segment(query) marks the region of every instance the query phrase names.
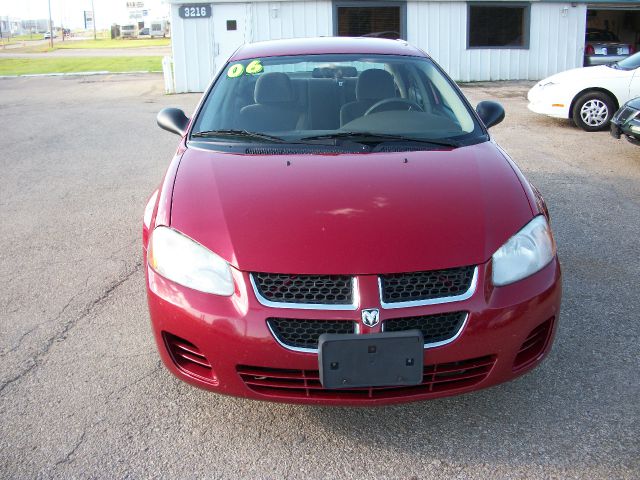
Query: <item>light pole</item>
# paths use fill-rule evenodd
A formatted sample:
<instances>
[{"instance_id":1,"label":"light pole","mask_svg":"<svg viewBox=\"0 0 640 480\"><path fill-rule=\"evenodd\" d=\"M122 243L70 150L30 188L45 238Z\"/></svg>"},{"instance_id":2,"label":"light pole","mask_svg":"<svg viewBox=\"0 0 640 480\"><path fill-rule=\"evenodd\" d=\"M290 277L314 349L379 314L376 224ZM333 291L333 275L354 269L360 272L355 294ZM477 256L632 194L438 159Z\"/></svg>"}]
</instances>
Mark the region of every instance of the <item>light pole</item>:
<instances>
[{"instance_id":1,"label":"light pole","mask_svg":"<svg viewBox=\"0 0 640 480\"><path fill-rule=\"evenodd\" d=\"M50 42L50 46L53 50L53 34L54 36L51 9L51 0L48 0L49 16L49 24Z\"/></svg>"},{"instance_id":2,"label":"light pole","mask_svg":"<svg viewBox=\"0 0 640 480\"><path fill-rule=\"evenodd\" d=\"M97 39L96 28L95 12L94 5L94 0L91 0L92 10L93 24L94 36L94 40L96 40Z\"/></svg>"}]
</instances>

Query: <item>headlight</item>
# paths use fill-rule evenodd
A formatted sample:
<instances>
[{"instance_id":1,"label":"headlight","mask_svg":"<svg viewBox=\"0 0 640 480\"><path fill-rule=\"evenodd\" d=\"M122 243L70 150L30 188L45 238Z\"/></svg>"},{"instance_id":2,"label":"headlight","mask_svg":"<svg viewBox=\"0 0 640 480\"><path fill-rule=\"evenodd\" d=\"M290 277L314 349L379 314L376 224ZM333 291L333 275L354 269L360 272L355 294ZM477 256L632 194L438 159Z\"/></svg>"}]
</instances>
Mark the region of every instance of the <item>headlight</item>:
<instances>
[{"instance_id":1,"label":"headlight","mask_svg":"<svg viewBox=\"0 0 640 480\"><path fill-rule=\"evenodd\" d=\"M497 286L507 285L534 274L550 263L556 253L556 247L550 227L545 217L541 215L536 217L517 233L495 252L492 258L492 274L493 284Z\"/></svg>"},{"instance_id":2,"label":"headlight","mask_svg":"<svg viewBox=\"0 0 640 480\"><path fill-rule=\"evenodd\" d=\"M640 119L639 117L640 111L638 111L630 116L627 121L626 124L628 124L629 128L630 131L636 134L640 134Z\"/></svg>"},{"instance_id":3,"label":"headlight","mask_svg":"<svg viewBox=\"0 0 640 480\"><path fill-rule=\"evenodd\" d=\"M182 285L202 292L225 296L231 296L234 292L234 283L230 268L226 261L203 246L186 236L173 229L160 226L154 230L149 243L148 254L148 263L156 272L170 280Z\"/></svg>"}]
</instances>

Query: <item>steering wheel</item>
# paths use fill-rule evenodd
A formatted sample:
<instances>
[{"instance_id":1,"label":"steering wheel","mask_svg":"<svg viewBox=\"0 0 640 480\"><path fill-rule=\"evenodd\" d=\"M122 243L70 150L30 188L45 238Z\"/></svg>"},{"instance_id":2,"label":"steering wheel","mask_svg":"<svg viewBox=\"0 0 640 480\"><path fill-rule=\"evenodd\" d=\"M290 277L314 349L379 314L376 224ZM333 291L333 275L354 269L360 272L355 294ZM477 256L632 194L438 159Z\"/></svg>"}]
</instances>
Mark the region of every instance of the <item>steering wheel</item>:
<instances>
[{"instance_id":1,"label":"steering wheel","mask_svg":"<svg viewBox=\"0 0 640 480\"><path fill-rule=\"evenodd\" d=\"M366 116L377 112L393 110L400 110L424 112L424 109L419 105L413 101L401 98L387 98L377 102L368 109L363 115Z\"/></svg>"}]
</instances>

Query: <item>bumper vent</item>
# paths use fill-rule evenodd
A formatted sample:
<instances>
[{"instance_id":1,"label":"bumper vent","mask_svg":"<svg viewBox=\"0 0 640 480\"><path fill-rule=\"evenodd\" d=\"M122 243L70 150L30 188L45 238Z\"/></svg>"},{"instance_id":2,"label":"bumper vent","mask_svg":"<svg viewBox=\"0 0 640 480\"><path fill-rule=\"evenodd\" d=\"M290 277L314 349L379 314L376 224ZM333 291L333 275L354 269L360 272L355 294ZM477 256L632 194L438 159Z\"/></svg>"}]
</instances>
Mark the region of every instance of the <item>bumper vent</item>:
<instances>
[{"instance_id":1,"label":"bumper vent","mask_svg":"<svg viewBox=\"0 0 640 480\"><path fill-rule=\"evenodd\" d=\"M451 391L467 388L478 384L486 378L495 363L496 356L487 356L462 361L425 366L423 372L423 380L420 385L409 387L377 387L354 389L326 389L321 386L318 370L295 370L245 366L237 366L237 371L247 387L256 392L268 396L295 398L340 399L350 398L357 399L383 399L414 396Z\"/></svg>"},{"instance_id":2,"label":"bumper vent","mask_svg":"<svg viewBox=\"0 0 640 480\"><path fill-rule=\"evenodd\" d=\"M384 332L392 332L416 329L420 330L423 334L425 345L443 343L448 342L456 338L464 324L468 314L467 312L450 312L450 313L391 319L384 321L382 328Z\"/></svg>"},{"instance_id":3,"label":"bumper vent","mask_svg":"<svg viewBox=\"0 0 640 480\"><path fill-rule=\"evenodd\" d=\"M475 270L474 266L468 266L450 269L408 273L392 274L380 276L380 284L382 301L387 304L406 302L415 302L452 297L458 297L468 292L471 288Z\"/></svg>"},{"instance_id":4,"label":"bumper vent","mask_svg":"<svg viewBox=\"0 0 640 480\"><path fill-rule=\"evenodd\" d=\"M525 368L538 360L540 356L544 351L548 343L552 330L554 319L556 317L552 317L537 327L531 332L523 343L518 352L515 359L513 369L515 371Z\"/></svg>"},{"instance_id":5,"label":"bumper vent","mask_svg":"<svg viewBox=\"0 0 640 480\"><path fill-rule=\"evenodd\" d=\"M354 321L334 320L319 320L271 318L267 321L269 327L277 341L287 348L317 350L319 335L326 333L350 334L355 332L355 327L356 323Z\"/></svg>"},{"instance_id":6,"label":"bumper vent","mask_svg":"<svg viewBox=\"0 0 640 480\"><path fill-rule=\"evenodd\" d=\"M163 337L167 348L173 361L179 369L206 380L210 382L217 382L217 379L209 362L205 356L195 345L179 337L163 331Z\"/></svg>"},{"instance_id":7,"label":"bumper vent","mask_svg":"<svg viewBox=\"0 0 640 480\"><path fill-rule=\"evenodd\" d=\"M354 296L353 287L353 277L344 275L298 275L263 273L253 273L252 276L258 295L269 302L277 303L327 305L352 305Z\"/></svg>"}]
</instances>

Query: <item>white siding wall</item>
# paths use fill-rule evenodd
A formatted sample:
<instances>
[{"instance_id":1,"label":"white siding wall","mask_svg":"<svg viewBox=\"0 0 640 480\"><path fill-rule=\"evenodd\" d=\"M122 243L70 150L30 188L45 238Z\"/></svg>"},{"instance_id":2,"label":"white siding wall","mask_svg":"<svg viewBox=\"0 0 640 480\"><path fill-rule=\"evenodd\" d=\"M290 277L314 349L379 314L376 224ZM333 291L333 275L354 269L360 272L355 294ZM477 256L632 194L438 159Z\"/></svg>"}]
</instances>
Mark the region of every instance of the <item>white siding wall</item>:
<instances>
[{"instance_id":1,"label":"white siding wall","mask_svg":"<svg viewBox=\"0 0 640 480\"><path fill-rule=\"evenodd\" d=\"M456 81L476 81L524 79L537 80L557 72L582 65L586 11L585 4L557 3L532 2L530 14L530 44L528 49L467 49L467 1L439 1L409 0L407 4L407 40L428 52ZM272 2L259 0L248 4L245 37L247 42L298 37L329 36L333 34L332 5L331 0L303 0ZM199 92L204 90L214 75L214 35L212 18L182 20L178 14L179 0L171 0L173 57L175 66L175 84L177 92ZM208 3L208 0L190 0L189 3Z\"/></svg>"},{"instance_id":2,"label":"white siding wall","mask_svg":"<svg viewBox=\"0 0 640 480\"><path fill-rule=\"evenodd\" d=\"M296 0L298 1L274 2L261 1L249 4L247 15L245 37L247 42L298 37L332 36L332 2L328 0ZM171 10L172 32L172 46L174 65L176 92L203 92L215 74L215 60L214 42L221 42L225 33L224 28L217 32L220 37L216 39L213 30L213 19L181 19L178 12L179 3L173 3ZM201 0L190 0L184 3L208 3ZM245 22L238 23L241 29Z\"/></svg>"},{"instance_id":3,"label":"white siding wall","mask_svg":"<svg viewBox=\"0 0 640 480\"><path fill-rule=\"evenodd\" d=\"M408 1L407 6L407 40L425 50L457 81L476 81L524 79L537 80L566 69L582 66L586 17L586 7L582 3L573 8L570 3L532 3L530 14L530 40L529 49L467 49L467 2L442 2Z\"/></svg>"},{"instance_id":4,"label":"white siding wall","mask_svg":"<svg viewBox=\"0 0 640 480\"><path fill-rule=\"evenodd\" d=\"M196 19L185 20L180 17L178 11L179 5L173 3L171 7L172 49L174 64L175 85L177 93L192 92L202 92L207 86L214 72L214 56L213 45L214 39L212 18Z\"/></svg>"},{"instance_id":5,"label":"white siding wall","mask_svg":"<svg viewBox=\"0 0 640 480\"><path fill-rule=\"evenodd\" d=\"M278 39L323 36L329 36L333 34L332 15L332 2L325 0L312 0L309 1L261 2L252 4L252 41L260 41L274 39Z\"/></svg>"}]
</instances>

